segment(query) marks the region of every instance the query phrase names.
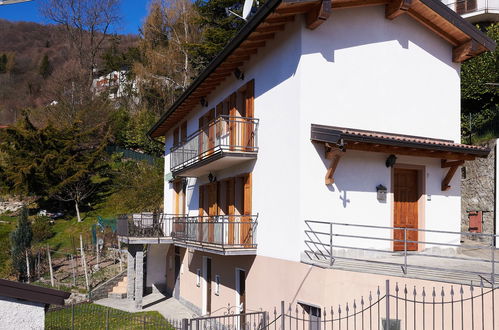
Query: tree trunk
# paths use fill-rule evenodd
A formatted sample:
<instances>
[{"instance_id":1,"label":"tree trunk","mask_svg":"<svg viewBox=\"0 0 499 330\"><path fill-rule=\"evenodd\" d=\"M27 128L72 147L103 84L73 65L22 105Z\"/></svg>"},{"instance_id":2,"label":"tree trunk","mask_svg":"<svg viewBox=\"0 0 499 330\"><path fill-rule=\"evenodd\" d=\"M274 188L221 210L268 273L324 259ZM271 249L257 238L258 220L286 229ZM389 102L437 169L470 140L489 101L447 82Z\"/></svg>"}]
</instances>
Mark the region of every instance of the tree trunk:
<instances>
[{"instance_id":1,"label":"tree trunk","mask_svg":"<svg viewBox=\"0 0 499 330\"><path fill-rule=\"evenodd\" d=\"M81 219L79 208L78 203L79 202L75 201L75 206L77 217L77 221L79 222L83 221Z\"/></svg>"}]
</instances>

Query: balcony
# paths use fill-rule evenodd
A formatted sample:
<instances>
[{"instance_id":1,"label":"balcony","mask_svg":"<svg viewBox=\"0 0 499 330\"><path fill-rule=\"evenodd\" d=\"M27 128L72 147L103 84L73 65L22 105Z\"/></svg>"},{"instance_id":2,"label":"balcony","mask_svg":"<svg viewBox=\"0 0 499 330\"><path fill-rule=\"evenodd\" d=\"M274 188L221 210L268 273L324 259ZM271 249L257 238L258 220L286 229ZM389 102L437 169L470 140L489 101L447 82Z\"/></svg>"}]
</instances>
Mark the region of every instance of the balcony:
<instances>
[{"instance_id":1,"label":"balcony","mask_svg":"<svg viewBox=\"0 0 499 330\"><path fill-rule=\"evenodd\" d=\"M120 240L121 241L128 244L165 244L172 243L173 241L171 233L172 223L172 215L157 213L144 212L135 214L119 215L117 223L117 234Z\"/></svg>"},{"instance_id":2,"label":"balcony","mask_svg":"<svg viewBox=\"0 0 499 330\"><path fill-rule=\"evenodd\" d=\"M258 150L257 136L258 124L259 120L254 118L238 117L220 116L188 137L178 146L171 148L171 172L175 175L198 177L207 174L211 172L227 168L252 159L256 159Z\"/></svg>"},{"instance_id":3,"label":"balcony","mask_svg":"<svg viewBox=\"0 0 499 330\"><path fill-rule=\"evenodd\" d=\"M497 21L499 18L499 0L463 0L455 1L446 4L448 7L460 15L468 21L472 23L477 23L487 21Z\"/></svg>"},{"instance_id":4,"label":"balcony","mask_svg":"<svg viewBox=\"0 0 499 330\"><path fill-rule=\"evenodd\" d=\"M227 216L205 216L183 217L175 217L172 223L173 225L172 235L176 245L221 255L256 255L257 244L256 243L257 215L229 215Z\"/></svg>"},{"instance_id":5,"label":"balcony","mask_svg":"<svg viewBox=\"0 0 499 330\"><path fill-rule=\"evenodd\" d=\"M461 284L479 283L483 282L485 286L499 285L498 266L499 250L495 245L499 235L469 232L459 232L440 230L433 230L403 227L391 227L348 223L313 221L308 219L305 223L305 248L301 258L302 263L315 265L320 267L367 273L379 274Z\"/></svg>"}]
</instances>

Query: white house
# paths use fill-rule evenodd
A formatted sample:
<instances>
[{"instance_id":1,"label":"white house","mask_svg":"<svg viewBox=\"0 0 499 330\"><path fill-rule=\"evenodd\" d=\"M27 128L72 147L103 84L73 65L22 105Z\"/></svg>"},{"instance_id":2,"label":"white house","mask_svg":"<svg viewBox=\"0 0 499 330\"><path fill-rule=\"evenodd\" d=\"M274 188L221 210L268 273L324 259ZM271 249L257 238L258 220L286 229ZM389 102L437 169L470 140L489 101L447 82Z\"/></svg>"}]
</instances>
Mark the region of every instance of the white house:
<instances>
[{"instance_id":1,"label":"white house","mask_svg":"<svg viewBox=\"0 0 499 330\"><path fill-rule=\"evenodd\" d=\"M45 329L45 313L50 305L64 305L64 300L70 296L70 293L17 282L0 279L0 329Z\"/></svg>"},{"instance_id":2,"label":"white house","mask_svg":"<svg viewBox=\"0 0 499 330\"><path fill-rule=\"evenodd\" d=\"M193 83L148 133L154 138L165 137L165 168L164 215L131 215L120 220L118 232L129 245L128 297L140 305L143 292L143 244L147 245L146 287L170 293L202 314L214 313L229 304L241 311L270 309L282 300L318 306L330 306L336 298L343 302L346 287L350 293L364 292L376 286L388 276L424 281L441 279L424 278L407 268L407 254L418 265L414 255L430 255L438 252L455 254L460 242L460 212L459 167L463 161L486 156L489 149L460 144L460 62L496 47L491 40L438 0L401 1L361 0L312 1L308 0L268 0L256 13L222 52ZM395 259L396 271L388 269L382 276L372 274L367 262L384 261L383 252ZM355 261L364 270L350 269L343 260Z\"/></svg>"}]
</instances>

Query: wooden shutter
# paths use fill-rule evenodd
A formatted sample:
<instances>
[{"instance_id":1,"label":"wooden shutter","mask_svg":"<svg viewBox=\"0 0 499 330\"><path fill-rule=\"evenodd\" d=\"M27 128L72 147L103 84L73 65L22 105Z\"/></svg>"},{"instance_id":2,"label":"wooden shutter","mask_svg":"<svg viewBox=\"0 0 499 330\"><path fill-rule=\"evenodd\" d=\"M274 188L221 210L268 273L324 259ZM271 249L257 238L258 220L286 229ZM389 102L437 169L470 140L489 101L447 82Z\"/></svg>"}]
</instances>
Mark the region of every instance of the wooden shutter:
<instances>
[{"instance_id":1,"label":"wooden shutter","mask_svg":"<svg viewBox=\"0 0 499 330\"><path fill-rule=\"evenodd\" d=\"M236 119L237 114L236 103L237 99L237 95L238 94L234 93L230 96L229 103L229 112L230 120L229 124L230 138L230 146L231 146L230 150L234 150L235 148L234 147L237 143L237 125L235 121Z\"/></svg>"},{"instance_id":2,"label":"wooden shutter","mask_svg":"<svg viewBox=\"0 0 499 330\"><path fill-rule=\"evenodd\" d=\"M244 131L243 138L245 148L246 146L246 151L252 151L254 146L254 126L252 120L247 119L244 124ZM252 80L246 84L246 118L254 118L254 80Z\"/></svg>"},{"instance_id":3,"label":"wooden shutter","mask_svg":"<svg viewBox=\"0 0 499 330\"><path fill-rule=\"evenodd\" d=\"M249 247L253 243L252 236L252 228L251 219L250 215L252 214L252 177L251 172L244 177L243 194L243 212L245 216L242 217L242 222L240 225L241 227L240 232L241 238L240 236L240 241L245 247Z\"/></svg>"}]
</instances>

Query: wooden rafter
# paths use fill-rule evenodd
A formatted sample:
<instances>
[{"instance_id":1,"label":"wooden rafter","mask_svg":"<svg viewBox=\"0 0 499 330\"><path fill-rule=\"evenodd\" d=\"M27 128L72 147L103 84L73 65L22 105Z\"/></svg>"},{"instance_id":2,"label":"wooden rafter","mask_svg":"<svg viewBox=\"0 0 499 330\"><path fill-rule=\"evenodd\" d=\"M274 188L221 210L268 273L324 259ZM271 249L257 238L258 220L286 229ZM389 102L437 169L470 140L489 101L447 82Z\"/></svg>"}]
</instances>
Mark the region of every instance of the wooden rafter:
<instances>
[{"instance_id":1,"label":"wooden rafter","mask_svg":"<svg viewBox=\"0 0 499 330\"><path fill-rule=\"evenodd\" d=\"M315 8L308 12L306 18L306 22L307 28L313 30L320 26L324 21L328 19L331 14L332 10L331 5L331 0L322 0L320 4L315 7Z\"/></svg>"},{"instance_id":2,"label":"wooden rafter","mask_svg":"<svg viewBox=\"0 0 499 330\"><path fill-rule=\"evenodd\" d=\"M442 159L441 162L441 168L449 168L449 169L441 184L441 189L442 191L446 191L450 189L451 187L449 184L453 177L459 167L460 166L464 164L464 160L451 161L445 160L447 159Z\"/></svg>"},{"instance_id":3,"label":"wooden rafter","mask_svg":"<svg viewBox=\"0 0 499 330\"><path fill-rule=\"evenodd\" d=\"M388 19L392 20L408 11L416 0L392 0L386 5L385 10L385 17Z\"/></svg>"}]
</instances>

